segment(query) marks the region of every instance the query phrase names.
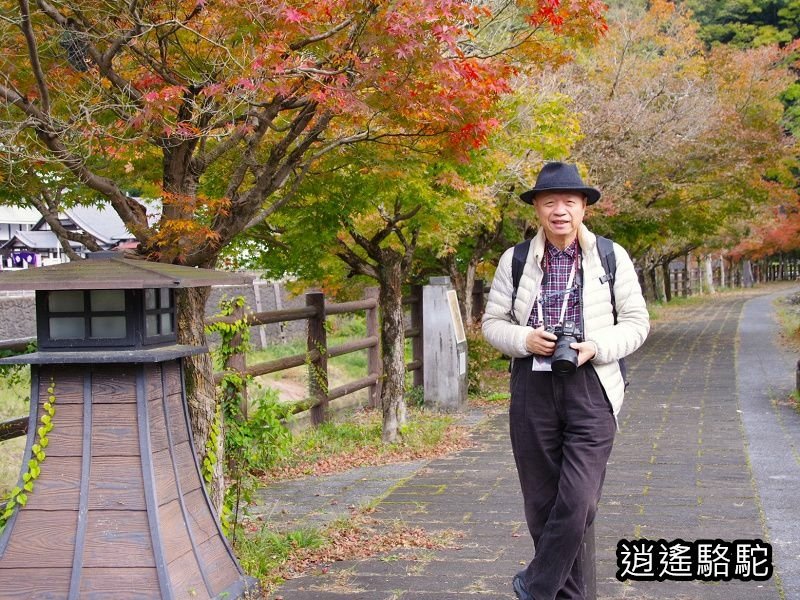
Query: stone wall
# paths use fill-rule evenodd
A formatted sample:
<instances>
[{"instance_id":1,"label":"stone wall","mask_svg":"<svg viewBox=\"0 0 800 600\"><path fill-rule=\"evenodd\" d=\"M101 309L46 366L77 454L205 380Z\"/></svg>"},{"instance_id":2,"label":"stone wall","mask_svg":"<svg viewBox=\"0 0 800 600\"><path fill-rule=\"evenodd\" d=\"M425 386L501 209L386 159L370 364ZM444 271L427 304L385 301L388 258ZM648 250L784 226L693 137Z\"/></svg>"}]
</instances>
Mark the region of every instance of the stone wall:
<instances>
[{"instance_id":1,"label":"stone wall","mask_svg":"<svg viewBox=\"0 0 800 600\"><path fill-rule=\"evenodd\" d=\"M220 299L244 296L246 306L253 312L262 312L301 307L305 305L305 296L292 296L282 284L263 280L255 280L252 286L217 286L213 288L206 306L206 313L207 317L218 313ZM307 325L307 320L299 320L273 324L251 328L251 343L254 348L260 348L264 346L306 337Z\"/></svg>"},{"instance_id":2,"label":"stone wall","mask_svg":"<svg viewBox=\"0 0 800 600\"><path fill-rule=\"evenodd\" d=\"M4 291L0 298L0 340L7 340L21 338L35 337L36 333L35 322L35 302L33 292L17 292L13 294Z\"/></svg>"}]
</instances>

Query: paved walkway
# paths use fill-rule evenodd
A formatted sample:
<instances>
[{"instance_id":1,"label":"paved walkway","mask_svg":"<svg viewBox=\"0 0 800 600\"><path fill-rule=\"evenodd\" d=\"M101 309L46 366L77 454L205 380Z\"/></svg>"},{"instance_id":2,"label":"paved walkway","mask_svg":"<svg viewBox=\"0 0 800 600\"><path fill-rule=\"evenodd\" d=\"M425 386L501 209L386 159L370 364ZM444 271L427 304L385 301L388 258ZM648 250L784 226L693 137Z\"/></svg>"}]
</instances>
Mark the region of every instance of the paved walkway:
<instances>
[{"instance_id":1,"label":"paved walkway","mask_svg":"<svg viewBox=\"0 0 800 600\"><path fill-rule=\"evenodd\" d=\"M800 414L779 402L793 386L793 359L769 342L774 336L770 297L726 296L683 308L675 318L656 324L645 346L629 362L632 384L623 409L596 525L599 599L799 600L800 523ZM475 448L418 466L415 472L404 471L377 507L376 516L435 531L454 530L464 533L456 548L436 551L397 552L367 560L334 564L325 574L315 573L286 582L274 595L289 600L361 599L368 600L463 600L469 597L511 599L510 577L531 557L532 548L523 519L519 489L508 439L507 415L490 418L480 427ZM774 544L775 575L769 581L689 582L618 582L615 550L619 540L637 538L672 541L764 539Z\"/></svg>"}]
</instances>

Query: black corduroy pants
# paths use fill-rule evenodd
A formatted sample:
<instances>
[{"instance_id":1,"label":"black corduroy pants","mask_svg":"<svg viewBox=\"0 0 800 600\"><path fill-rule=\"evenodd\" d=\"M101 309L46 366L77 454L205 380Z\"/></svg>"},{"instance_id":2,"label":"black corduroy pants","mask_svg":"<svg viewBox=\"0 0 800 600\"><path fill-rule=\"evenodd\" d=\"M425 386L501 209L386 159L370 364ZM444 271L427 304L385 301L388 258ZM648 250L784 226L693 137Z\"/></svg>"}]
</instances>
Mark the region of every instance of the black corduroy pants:
<instances>
[{"instance_id":1,"label":"black corduroy pants","mask_svg":"<svg viewBox=\"0 0 800 600\"><path fill-rule=\"evenodd\" d=\"M585 532L594 519L616 430L616 423L609 403L596 373L590 364L583 365L572 375L562 377L548 372L531 371L531 358L514 360L511 377L510 428L512 447L523 495L526 521L534 543L535 555L525 571L524 581L529 592L535 600L583 600L585 588L580 553Z\"/></svg>"}]
</instances>

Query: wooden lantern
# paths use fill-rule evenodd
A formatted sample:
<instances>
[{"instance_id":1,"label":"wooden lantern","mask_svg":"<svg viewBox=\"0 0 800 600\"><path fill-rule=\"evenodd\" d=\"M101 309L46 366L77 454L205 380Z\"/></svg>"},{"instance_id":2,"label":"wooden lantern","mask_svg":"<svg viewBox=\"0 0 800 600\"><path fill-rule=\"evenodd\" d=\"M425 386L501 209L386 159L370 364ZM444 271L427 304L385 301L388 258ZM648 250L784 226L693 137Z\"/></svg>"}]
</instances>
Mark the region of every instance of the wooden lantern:
<instances>
[{"instance_id":1,"label":"wooden lantern","mask_svg":"<svg viewBox=\"0 0 800 600\"><path fill-rule=\"evenodd\" d=\"M24 506L17 509L0 536L0 594L4 598L195 598L238 598L255 586L255 581L244 575L224 535L205 489L194 450L186 400L182 358L207 351L206 347L177 344L174 289L247 282L245 277L220 272L119 258L115 253L102 253L94 259L0 274L0 290L36 289L38 353L2 359L2 363L31 363L31 407L24 474L52 384L56 410L39 476Z\"/></svg>"}]
</instances>

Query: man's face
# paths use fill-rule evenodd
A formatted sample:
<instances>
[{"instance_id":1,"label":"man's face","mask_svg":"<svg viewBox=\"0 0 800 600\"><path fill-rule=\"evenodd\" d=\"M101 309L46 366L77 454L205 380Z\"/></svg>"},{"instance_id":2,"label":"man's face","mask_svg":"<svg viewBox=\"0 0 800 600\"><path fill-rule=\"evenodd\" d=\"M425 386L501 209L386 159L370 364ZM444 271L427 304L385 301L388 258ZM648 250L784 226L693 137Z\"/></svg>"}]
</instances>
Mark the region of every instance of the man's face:
<instances>
[{"instance_id":1,"label":"man's face","mask_svg":"<svg viewBox=\"0 0 800 600\"><path fill-rule=\"evenodd\" d=\"M536 194L534 202L535 209L540 222L544 229L548 240L555 245L563 248L570 244L576 236L585 214L586 202L585 196L579 192L560 191L556 192L541 192Z\"/></svg>"}]
</instances>

